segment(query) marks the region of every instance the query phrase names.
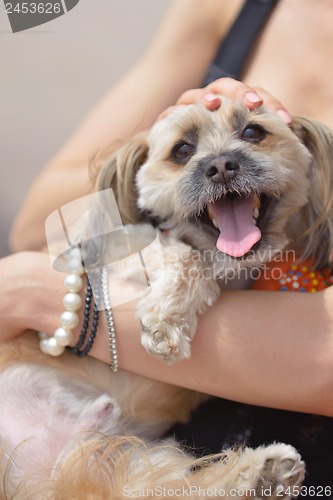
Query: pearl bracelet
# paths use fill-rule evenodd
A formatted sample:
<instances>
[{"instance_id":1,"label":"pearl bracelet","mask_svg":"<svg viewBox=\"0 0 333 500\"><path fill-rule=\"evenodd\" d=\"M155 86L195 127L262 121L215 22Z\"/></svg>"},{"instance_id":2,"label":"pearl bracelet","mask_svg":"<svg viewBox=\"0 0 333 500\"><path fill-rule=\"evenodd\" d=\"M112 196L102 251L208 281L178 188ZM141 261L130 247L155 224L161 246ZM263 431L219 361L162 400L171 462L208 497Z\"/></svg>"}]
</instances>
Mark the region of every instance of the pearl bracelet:
<instances>
[{"instance_id":1,"label":"pearl bracelet","mask_svg":"<svg viewBox=\"0 0 333 500\"><path fill-rule=\"evenodd\" d=\"M113 318L108 291L108 278L107 269L103 266L100 278L100 292L95 288L95 295L97 292L93 309L93 315L90 334L87 342L84 348L81 348L85 342L89 323L90 310L92 298L92 288L88 279L86 292L83 323L78 341L74 347L69 347L73 340L73 334L72 330L79 324L79 318L77 312L82 307L82 300L78 292L82 291L83 283L81 276L85 273L82 263L81 251L79 247L72 247L69 252L69 267L72 273L67 275L64 281L64 285L67 292L63 300L65 310L60 317L60 322L61 326L55 331L53 336L49 337L46 333L39 332L41 352L53 356L60 356L66 349L72 353L80 357L86 356L89 352L93 344L97 330L99 318L99 311L97 305L99 301L99 294L101 291L105 312L106 320L109 336L109 346L111 361L110 367L113 372L118 371L118 359L117 355L115 331Z\"/></svg>"},{"instance_id":2,"label":"pearl bracelet","mask_svg":"<svg viewBox=\"0 0 333 500\"><path fill-rule=\"evenodd\" d=\"M61 355L64 351L66 346L69 346L73 340L73 335L72 330L79 324L79 318L77 312L81 307L82 300L79 294L83 286L83 282L81 277L84 273L84 269L82 264L81 251L79 247L72 247L69 252L69 267L71 272L64 280L64 285L67 292L63 300L65 310L60 317L60 322L61 326L54 333L52 337L42 332L39 333L40 339L40 347L41 351L48 355L57 356Z\"/></svg>"}]
</instances>

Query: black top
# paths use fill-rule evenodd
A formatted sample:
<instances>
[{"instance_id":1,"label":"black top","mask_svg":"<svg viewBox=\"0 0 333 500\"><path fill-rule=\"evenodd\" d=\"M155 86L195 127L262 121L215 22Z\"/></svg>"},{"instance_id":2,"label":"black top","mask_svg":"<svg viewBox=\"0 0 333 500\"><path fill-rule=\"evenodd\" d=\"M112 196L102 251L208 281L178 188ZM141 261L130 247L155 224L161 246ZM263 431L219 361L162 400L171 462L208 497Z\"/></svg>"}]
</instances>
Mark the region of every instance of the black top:
<instances>
[{"instance_id":1,"label":"black top","mask_svg":"<svg viewBox=\"0 0 333 500\"><path fill-rule=\"evenodd\" d=\"M270 15L279 0L247 0L231 28L221 44L217 52L213 62L209 68L204 81L204 86L218 78L228 76L237 79L239 79L248 57L254 45L256 40Z\"/></svg>"},{"instance_id":2,"label":"black top","mask_svg":"<svg viewBox=\"0 0 333 500\"><path fill-rule=\"evenodd\" d=\"M212 398L195 412L189 425L178 424L171 431L179 441L195 450L198 455L219 452L223 449L239 444L244 444L253 447L274 442L283 442L293 445L301 454L306 464L307 474L304 484L308 487L313 485L316 489L298 498L333 498L333 494L328 496L320 487L331 486L333 491L333 419L330 418L252 406L216 398ZM219 77L228 76L239 78L251 49L278 0L247 0L241 12L220 47L204 83L208 83ZM277 315L282 314L277 309ZM328 398L333 396L329 393Z\"/></svg>"}]
</instances>

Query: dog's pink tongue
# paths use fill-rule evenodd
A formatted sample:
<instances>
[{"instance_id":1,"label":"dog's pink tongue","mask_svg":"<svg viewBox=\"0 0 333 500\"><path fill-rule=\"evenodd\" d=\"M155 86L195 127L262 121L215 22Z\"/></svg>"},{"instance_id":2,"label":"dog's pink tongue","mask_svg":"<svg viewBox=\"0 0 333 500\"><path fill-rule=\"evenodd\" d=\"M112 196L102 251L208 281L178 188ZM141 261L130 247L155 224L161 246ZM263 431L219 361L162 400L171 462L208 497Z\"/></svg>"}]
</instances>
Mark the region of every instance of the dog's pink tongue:
<instances>
[{"instance_id":1,"label":"dog's pink tongue","mask_svg":"<svg viewBox=\"0 0 333 500\"><path fill-rule=\"evenodd\" d=\"M214 217L220 231L220 235L216 244L217 249L233 257L240 257L246 254L253 246L257 242L261 239L261 233L253 220L253 207L254 201L252 195L246 198L237 196L233 199L224 198L208 206Z\"/></svg>"}]
</instances>

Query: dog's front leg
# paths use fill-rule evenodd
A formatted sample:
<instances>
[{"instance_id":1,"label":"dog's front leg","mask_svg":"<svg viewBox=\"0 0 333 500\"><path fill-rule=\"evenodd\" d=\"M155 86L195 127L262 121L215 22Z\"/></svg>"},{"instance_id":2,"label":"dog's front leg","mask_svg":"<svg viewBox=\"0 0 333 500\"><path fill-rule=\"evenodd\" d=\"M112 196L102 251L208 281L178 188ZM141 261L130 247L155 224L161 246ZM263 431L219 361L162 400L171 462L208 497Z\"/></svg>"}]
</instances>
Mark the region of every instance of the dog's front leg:
<instances>
[{"instance_id":1,"label":"dog's front leg","mask_svg":"<svg viewBox=\"0 0 333 500\"><path fill-rule=\"evenodd\" d=\"M197 325L197 316L215 301L219 293L219 287L214 279L210 262L205 263L202 254L187 245L175 240L172 244L164 247L164 269L155 270L149 292L140 301L138 305L138 313L142 326L142 344L148 352L165 361L172 362L190 357L190 342L195 333Z\"/></svg>"}]
</instances>

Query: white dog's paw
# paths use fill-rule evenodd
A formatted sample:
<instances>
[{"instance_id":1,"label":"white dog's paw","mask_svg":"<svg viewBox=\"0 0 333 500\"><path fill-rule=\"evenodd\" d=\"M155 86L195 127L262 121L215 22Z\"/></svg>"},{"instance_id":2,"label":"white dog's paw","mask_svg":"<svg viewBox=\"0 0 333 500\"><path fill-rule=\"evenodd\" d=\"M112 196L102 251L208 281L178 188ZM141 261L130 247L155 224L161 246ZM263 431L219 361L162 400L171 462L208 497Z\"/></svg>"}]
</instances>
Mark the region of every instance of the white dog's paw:
<instances>
[{"instance_id":1,"label":"white dog's paw","mask_svg":"<svg viewBox=\"0 0 333 500\"><path fill-rule=\"evenodd\" d=\"M141 318L142 331L141 336L141 342L147 352L168 363L172 363L184 359L190 358L190 338L187 333L184 325L179 326L179 325L165 321L157 321L155 324L150 321L148 327Z\"/></svg>"},{"instance_id":2,"label":"white dog's paw","mask_svg":"<svg viewBox=\"0 0 333 500\"><path fill-rule=\"evenodd\" d=\"M296 497L300 491L300 486L305 476L305 465L297 451L291 446L279 443L255 450L262 453L260 460L262 464L258 480L256 486L256 498L287 499Z\"/></svg>"}]
</instances>

